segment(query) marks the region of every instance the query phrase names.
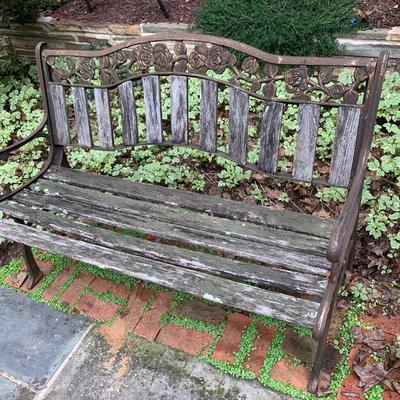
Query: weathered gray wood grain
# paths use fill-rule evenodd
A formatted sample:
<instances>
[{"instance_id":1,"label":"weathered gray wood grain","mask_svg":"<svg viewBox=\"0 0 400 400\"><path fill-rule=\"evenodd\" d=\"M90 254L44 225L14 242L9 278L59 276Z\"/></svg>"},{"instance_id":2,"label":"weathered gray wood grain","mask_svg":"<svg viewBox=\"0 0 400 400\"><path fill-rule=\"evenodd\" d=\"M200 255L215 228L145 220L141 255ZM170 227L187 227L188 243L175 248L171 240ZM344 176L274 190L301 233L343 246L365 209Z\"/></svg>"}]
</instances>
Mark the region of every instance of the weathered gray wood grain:
<instances>
[{"instance_id":1,"label":"weathered gray wood grain","mask_svg":"<svg viewBox=\"0 0 400 400\"><path fill-rule=\"evenodd\" d=\"M18 202L31 206L35 206L56 212L61 212L72 216L91 220L97 223L108 225L119 228L123 228L169 240L175 240L184 244L196 246L208 250L221 251L226 254L257 262L257 261L294 271L322 276L326 275L326 271L331 266L324 257L299 252L287 249L282 249L276 246L255 242L250 242L246 240L216 233L212 233L200 230L196 227L183 226L150 219L148 217L131 214L127 215L118 211L110 211L65 199L52 195L39 194L34 192L24 191L14 197Z\"/></svg>"},{"instance_id":2,"label":"weathered gray wood grain","mask_svg":"<svg viewBox=\"0 0 400 400\"><path fill-rule=\"evenodd\" d=\"M260 147L259 168L268 173L276 173L278 161L280 140L283 109L284 104L277 102L267 102L264 111L260 127Z\"/></svg>"},{"instance_id":3,"label":"weathered gray wood grain","mask_svg":"<svg viewBox=\"0 0 400 400\"><path fill-rule=\"evenodd\" d=\"M41 180L31 185L32 190L42 193L46 196L56 196L90 206L100 207L106 210L118 211L126 215L133 215L163 222L195 228L208 234L214 233L241 239L251 242L256 242L269 244L286 249L324 256L328 246L328 240L304 235L294 232L282 232L278 230L249 223L238 223L234 221L178 208L173 208L162 205L157 205L91 189L76 187L71 191L71 187L63 183Z\"/></svg>"},{"instance_id":4,"label":"weathered gray wood grain","mask_svg":"<svg viewBox=\"0 0 400 400\"><path fill-rule=\"evenodd\" d=\"M162 143L163 139L162 124L162 110L161 105L160 82L160 78L157 76L151 76L142 78L144 95L145 109L147 133L147 141L150 143Z\"/></svg>"},{"instance_id":5,"label":"weathered gray wood grain","mask_svg":"<svg viewBox=\"0 0 400 400\"><path fill-rule=\"evenodd\" d=\"M313 327L319 307L319 303L275 292L272 292L249 285L226 280L218 277L156 261L147 259L108 248L42 231L8 220L3 220L0 224L0 235L23 244L68 257L73 256L76 260L94 265L139 279L189 293L207 300L274 318L308 327Z\"/></svg>"},{"instance_id":6,"label":"weathered gray wood grain","mask_svg":"<svg viewBox=\"0 0 400 400\"><path fill-rule=\"evenodd\" d=\"M230 136L229 153L231 158L242 164L246 164L247 160L248 142L248 126L249 104L249 95L242 90L232 87L230 89L229 112L229 126Z\"/></svg>"},{"instance_id":7,"label":"weathered gray wood grain","mask_svg":"<svg viewBox=\"0 0 400 400\"><path fill-rule=\"evenodd\" d=\"M98 128L98 137L100 142L100 146L106 149L110 149L114 147L114 140L113 136L112 127L110 105L108 90L100 88L95 88L94 92L96 111L97 122Z\"/></svg>"},{"instance_id":8,"label":"weathered gray wood grain","mask_svg":"<svg viewBox=\"0 0 400 400\"><path fill-rule=\"evenodd\" d=\"M119 85L118 89L119 91L120 105L122 116L122 120L123 128L122 133L123 145L130 146L136 144L138 140L137 118L136 113L136 107L132 81L126 81Z\"/></svg>"},{"instance_id":9,"label":"weathered gray wood grain","mask_svg":"<svg viewBox=\"0 0 400 400\"><path fill-rule=\"evenodd\" d=\"M209 152L215 152L216 148L217 115L217 83L213 81L202 79L200 83L200 137L199 144L202 149Z\"/></svg>"},{"instance_id":10,"label":"weathered gray wood grain","mask_svg":"<svg viewBox=\"0 0 400 400\"><path fill-rule=\"evenodd\" d=\"M171 121L172 141L175 143L188 143L188 78L185 76L173 76L171 78Z\"/></svg>"},{"instance_id":11,"label":"weathered gray wood grain","mask_svg":"<svg viewBox=\"0 0 400 400\"><path fill-rule=\"evenodd\" d=\"M317 138L319 126L320 113L320 109L319 105L309 104L299 104L299 114L297 135L293 167L293 176L297 179L307 181L311 181L313 176L313 170Z\"/></svg>"},{"instance_id":12,"label":"weathered gray wood grain","mask_svg":"<svg viewBox=\"0 0 400 400\"><path fill-rule=\"evenodd\" d=\"M336 128L336 134L330 172L329 183L335 186L347 186L349 183L354 155L360 118L361 109L352 107L340 107L339 110Z\"/></svg>"},{"instance_id":13,"label":"weathered gray wood grain","mask_svg":"<svg viewBox=\"0 0 400 400\"><path fill-rule=\"evenodd\" d=\"M65 91L63 86L59 85L50 85L50 92L51 102L53 110L55 127L55 135L54 139L56 144L67 145L71 143L69 132L69 124L68 119L67 108L65 100Z\"/></svg>"},{"instance_id":14,"label":"weathered gray wood grain","mask_svg":"<svg viewBox=\"0 0 400 400\"><path fill-rule=\"evenodd\" d=\"M197 211L205 212L212 215L240 221L253 223L306 234L319 237L329 238L333 227L333 221L323 220L313 216L254 205L236 201L228 200L212 196L168 188L154 185L128 181L120 178L105 176L59 167L51 167L44 178L65 183L71 185L105 191L127 197L157 204L163 204L172 207L180 207Z\"/></svg>"},{"instance_id":15,"label":"weathered gray wood grain","mask_svg":"<svg viewBox=\"0 0 400 400\"><path fill-rule=\"evenodd\" d=\"M92 146L91 130L90 127L88 109L87 99L86 95L85 88L81 87L73 87L72 92L74 100L74 109L76 124L77 136L79 145L85 148L91 148Z\"/></svg>"},{"instance_id":16,"label":"weathered gray wood grain","mask_svg":"<svg viewBox=\"0 0 400 400\"><path fill-rule=\"evenodd\" d=\"M245 281L262 287L282 290L287 293L304 294L318 298L322 298L327 282L326 278L268 267L261 266L223 258L218 256L154 242L121 234L114 231L105 229L64 218L42 210L36 209L12 201L0 203L0 209L6 214L27 222L38 225L56 232L84 240L107 247L145 257L178 265L187 268L239 281Z\"/></svg>"}]
</instances>

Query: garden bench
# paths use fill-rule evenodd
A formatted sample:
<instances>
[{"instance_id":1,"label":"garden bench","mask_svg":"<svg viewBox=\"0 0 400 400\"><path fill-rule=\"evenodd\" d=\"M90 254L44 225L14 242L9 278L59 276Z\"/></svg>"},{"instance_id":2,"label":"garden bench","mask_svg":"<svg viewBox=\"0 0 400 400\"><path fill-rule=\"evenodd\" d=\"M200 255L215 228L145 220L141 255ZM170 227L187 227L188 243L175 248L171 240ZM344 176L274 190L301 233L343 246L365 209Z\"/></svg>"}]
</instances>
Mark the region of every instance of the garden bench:
<instances>
[{"instance_id":1,"label":"garden bench","mask_svg":"<svg viewBox=\"0 0 400 400\"><path fill-rule=\"evenodd\" d=\"M124 44L97 51L53 50L40 43L36 50L45 114L44 120L32 135L0 152L3 160L31 141L41 137L48 141L50 151L40 174L21 188L3 196L0 207L5 217L0 222L0 235L22 244L32 287L39 281L41 273L32 255L31 246L191 294L210 301L313 329L313 336L318 342L309 390L315 393L322 364L328 330L339 285L346 270L351 264L362 187L388 56L385 52L377 58L332 57L328 58L275 56L231 40L194 34L162 34L132 40ZM315 216L235 201L75 170L68 167L67 154L70 146L107 151L141 145L186 146L235 161L238 165L278 179L348 189L347 199L337 221L325 220ZM324 112L332 112L337 116L329 168L318 174L315 152ZM298 114L294 151L287 164L293 168L287 171L279 166L283 116L290 108ZM188 84L194 81L200 82L198 91L200 112L197 131L189 117ZM226 111L230 133L223 144L217 122ZM225 110L218 107L218 95L223 90L229 91L229 103ZM251 98L263 104L261 116L249 112ZM343 83L337 75L346 69L352 73ZM250 146L259 153L256 161L249 161ZM249 124L257 125L256 139L249 134ZM170 102L169 114L163 116L162 103ZM144 116L136 105L139 98L144 100ZM162 93L160 82L168 82L170 90ZM117 129L115 113L121 116L122 129ZM144 236L131 235L129 231L138 232ZM161 241L146 240L154 236Z\"/></svg>"}]
</instances>

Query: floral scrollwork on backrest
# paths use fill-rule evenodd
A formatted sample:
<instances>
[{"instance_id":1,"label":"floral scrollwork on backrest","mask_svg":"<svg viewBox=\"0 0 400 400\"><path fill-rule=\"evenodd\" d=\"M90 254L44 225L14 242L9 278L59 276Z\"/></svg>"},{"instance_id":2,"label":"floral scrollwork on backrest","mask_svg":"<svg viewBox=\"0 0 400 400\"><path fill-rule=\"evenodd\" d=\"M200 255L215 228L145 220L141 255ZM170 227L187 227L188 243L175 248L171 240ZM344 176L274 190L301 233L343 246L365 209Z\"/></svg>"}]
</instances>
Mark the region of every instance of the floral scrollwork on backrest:
<instances>
[{"instance_id":1,"label":"floral scrollwork on backrest","mask_svg":"<svg viewBox=\"0 0 400 400\"><path fill-rule=\"evenodd\" d=\"M344 82L339 79L340 68L331 66L311 67L304 65L291 66L266 62L243 54L216 44L187 42L182 40L169 42L147 42L114 51L102 56L91 57L89 52L86 56L48 56L46 61L51 71L51 79L55 82L70 84L112 85L126 79L133 79L142 75L152 73L163 74L182 73L197 76L209 76L212 72L214 79L228 79L229 83L242 88L257 96L269 99L281 98L307 101L342 102L355 105L365 89L365 83L374 71L374 65L368 66L354 67L350 77ZM226 73L223 78L217 76Z\"/></svg>"}]
</instances>

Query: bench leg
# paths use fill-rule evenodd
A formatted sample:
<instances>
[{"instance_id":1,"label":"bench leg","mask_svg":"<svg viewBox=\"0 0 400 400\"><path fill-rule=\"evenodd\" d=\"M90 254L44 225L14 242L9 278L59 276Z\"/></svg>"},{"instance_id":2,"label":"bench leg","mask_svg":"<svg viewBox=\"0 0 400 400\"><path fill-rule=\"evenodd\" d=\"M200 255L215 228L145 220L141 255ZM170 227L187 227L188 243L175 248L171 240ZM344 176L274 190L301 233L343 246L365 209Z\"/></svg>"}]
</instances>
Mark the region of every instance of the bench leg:
<instances>
[{"instance_id":1,"label":"bench leg","mask_svg":"<svg viewBox=\"0 0 400 400\"><path fill-rule=\"evenodd\" d=\"M43 275L35 260L30 246L23 245L23 257L28 270L28 279L27 286L28 290L31 290L39 281Z\"/></svg>"}]
</instances>

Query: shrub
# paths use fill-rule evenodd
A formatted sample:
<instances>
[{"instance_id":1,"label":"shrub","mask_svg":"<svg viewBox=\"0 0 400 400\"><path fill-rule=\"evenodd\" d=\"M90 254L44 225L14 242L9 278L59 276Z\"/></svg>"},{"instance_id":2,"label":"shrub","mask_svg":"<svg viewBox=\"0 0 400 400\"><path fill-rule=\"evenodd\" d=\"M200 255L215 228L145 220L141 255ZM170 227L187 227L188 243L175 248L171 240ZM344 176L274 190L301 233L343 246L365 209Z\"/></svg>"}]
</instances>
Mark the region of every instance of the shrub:
<instances>
[{"instance_id":1,"label":"shrub","mask_svg":"<svg viewBox=\"0 0 400 400\"><path fill-rule=\"evenodd\" d=\"M25 23L36 22L37 19L41 10L54 7L63 3L57 0L1 0L0 5L0 21L6 22Z\"/></svg>"},{"instance_id":2,"label":"shrub","mask_svg":"<svg viewBox=\"0 0 400 400\"><path fill-rule=\"evenodd\" d=\"M197 13L193 27L206 33L233 39L252 45L267 52L284 55L330 55L339 53L339 49L334 36L351 32L359 28L353 10L354 0L332 0L328 1L312 0L205 0L202 6Z\"/></svg>"}]
</instances>

